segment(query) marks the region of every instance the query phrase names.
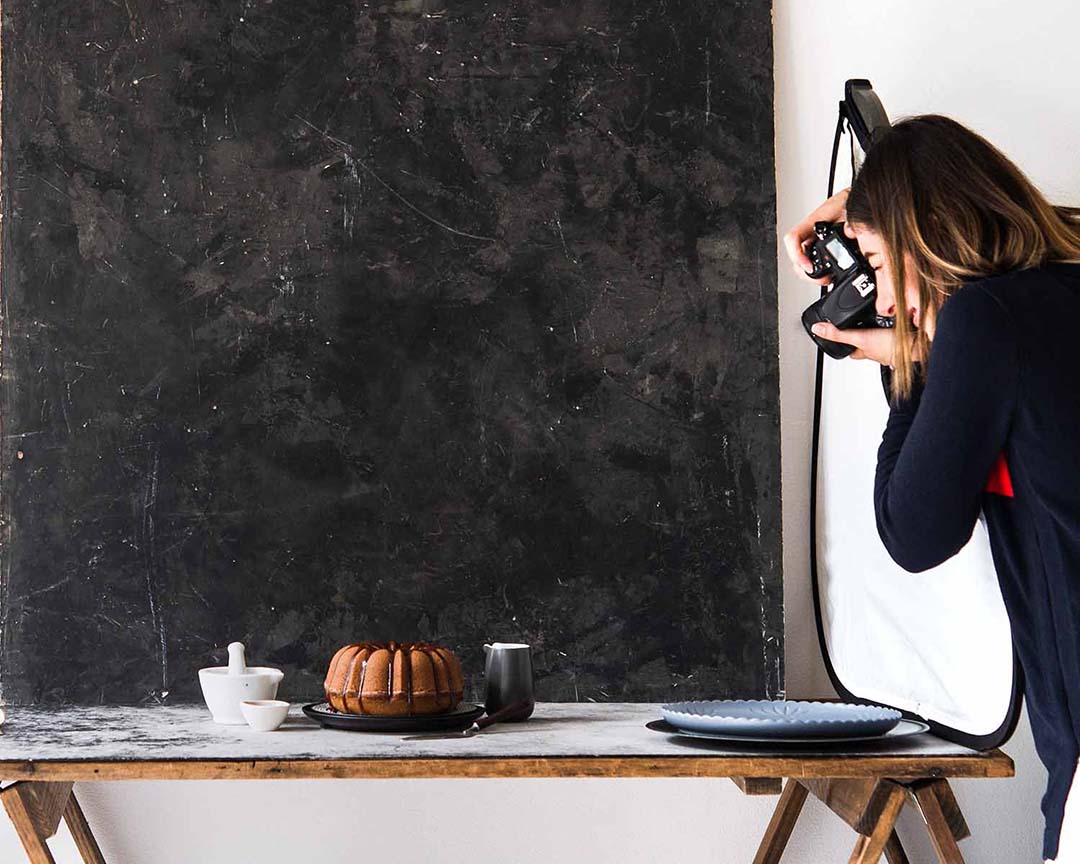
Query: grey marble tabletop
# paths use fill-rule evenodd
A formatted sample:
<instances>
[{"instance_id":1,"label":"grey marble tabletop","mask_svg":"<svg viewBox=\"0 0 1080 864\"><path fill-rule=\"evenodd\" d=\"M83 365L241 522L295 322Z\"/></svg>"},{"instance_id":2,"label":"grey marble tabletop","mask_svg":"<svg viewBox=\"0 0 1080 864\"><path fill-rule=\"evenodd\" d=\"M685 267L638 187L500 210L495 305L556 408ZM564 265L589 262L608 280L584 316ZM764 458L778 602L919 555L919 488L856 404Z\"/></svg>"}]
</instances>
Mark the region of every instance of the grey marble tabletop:
<instances>
[{"instance_id":1,"label":"grey marble tabletop","mask_svg":"<svg viewBox=\"0 0 1080 864\"><path fill-rule=\"evenodd\" d=\"M539 703L528 721L495 725L472 737L458 740L404 741L401 734L376 734L324 729L303 715L296 704L285 723L275 732L256 732L247 727L215 724L204 706L22 708L9 706L0 738L0 762L184 760L331 760L423 758L622 757L853 755L914 757L929 756L980 756L976 751L926 733L868 742L823 746L725 744L664 735L646 728L646 722L662 718L657 703Z\"/></svg>"}]
</instances>

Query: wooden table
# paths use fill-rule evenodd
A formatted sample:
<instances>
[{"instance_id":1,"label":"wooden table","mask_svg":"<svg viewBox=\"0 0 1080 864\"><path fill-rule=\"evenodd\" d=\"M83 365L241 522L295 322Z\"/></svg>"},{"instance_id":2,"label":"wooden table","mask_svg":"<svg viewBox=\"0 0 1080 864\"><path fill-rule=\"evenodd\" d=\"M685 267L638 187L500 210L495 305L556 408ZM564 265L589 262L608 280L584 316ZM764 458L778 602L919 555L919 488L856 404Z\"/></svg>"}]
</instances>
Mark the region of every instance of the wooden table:
<instances>
[{"instance_id":1,"label":"wooden table","mask_svg":"<svg viewBox=\"0 0 1080 864\"><path fill-rule=\"evenodd\" d=\"M46 842L64 818L86 863L105 862L71 788L75 781L218 779L586 777L727 777L749 795L780 794L753 864L777 863L808 794L814 795L858 833L849 864L873 864L884 853L891 864L908 862L893 826L906 801L917 804L942 863L963 862L957 842L970 834L946 778L1007 777L1014 775L1013 761L999 750L977 752L926 733L886 742L761 750L747 745L724 745L662 735L645 728L645 722L660 718L659 705L636 703L542 703L526 723L497 725L470 739L407 742L396 735L372 735L322 729L306 719L295 706L282 729L271 734L214 724L203 706L70 708L54 710L12 708L0 739L0 778L9 784L0 795L32 864L54 862Z\"/></svg>"}]
</instances>

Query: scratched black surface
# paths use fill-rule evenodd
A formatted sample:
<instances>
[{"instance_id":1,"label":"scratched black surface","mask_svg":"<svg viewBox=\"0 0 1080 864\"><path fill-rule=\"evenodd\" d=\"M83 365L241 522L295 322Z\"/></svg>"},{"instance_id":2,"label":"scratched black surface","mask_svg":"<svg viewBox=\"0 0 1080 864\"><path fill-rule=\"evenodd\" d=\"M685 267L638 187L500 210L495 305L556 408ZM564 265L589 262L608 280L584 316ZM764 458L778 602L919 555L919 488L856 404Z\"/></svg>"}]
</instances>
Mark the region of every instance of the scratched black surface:
<instances>
[{"instance_id":1,"label":"scratched black surface","mask_svg":"<svg viewBox=\"0 0 1080 864\"><path fill-rule=\"evenodd\" d=\"M553 701L782 696L782 623L770 4L766 2L353 2L3 2L3 579L2 688L8 703L197 701L196 669L224 662L227 641L246 641L250 660L285 668L284 696L316 696L332 650L353 638L424 638L460 652L473 696L479 694L483 640L527 640L535 646L539 698Z\"/></svg>"}]
</instances>

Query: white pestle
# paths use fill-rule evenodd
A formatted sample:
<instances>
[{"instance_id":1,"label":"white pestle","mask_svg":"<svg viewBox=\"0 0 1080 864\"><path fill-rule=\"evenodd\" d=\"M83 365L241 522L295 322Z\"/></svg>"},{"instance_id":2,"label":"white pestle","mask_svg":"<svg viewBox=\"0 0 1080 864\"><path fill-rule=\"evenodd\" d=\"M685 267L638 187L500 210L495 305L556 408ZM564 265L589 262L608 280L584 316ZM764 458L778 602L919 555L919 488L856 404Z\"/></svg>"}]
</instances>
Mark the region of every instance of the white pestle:
<instances>
[{"instance_id":1,"label":"white pestle","mask_svg":"<svg viewBox=\"0 0 1080 864\"><path fill-rule=\"evenodd\" d=\"M245 646L240 642L232 642L227 647L229 657L228 666L228 676L242 675L248 672L245 661Z\"/></svg>"},{"instance_id":2,"label":"white pestle","mask_svg":"<svg viewBox=\"0 0 1080 864\"><path fill-rule=\"evenodd\" d=\"M248 667L245 661L245 646L239 642L228 643L228 664L224 666L203 668L199 670L199 680L203 695L214 720L219 723L243 725L246 721L240 710L240 703L245 700L275 700L278 686L284 676L281 670L262 666Z\"/></svg>"}]
</instances>

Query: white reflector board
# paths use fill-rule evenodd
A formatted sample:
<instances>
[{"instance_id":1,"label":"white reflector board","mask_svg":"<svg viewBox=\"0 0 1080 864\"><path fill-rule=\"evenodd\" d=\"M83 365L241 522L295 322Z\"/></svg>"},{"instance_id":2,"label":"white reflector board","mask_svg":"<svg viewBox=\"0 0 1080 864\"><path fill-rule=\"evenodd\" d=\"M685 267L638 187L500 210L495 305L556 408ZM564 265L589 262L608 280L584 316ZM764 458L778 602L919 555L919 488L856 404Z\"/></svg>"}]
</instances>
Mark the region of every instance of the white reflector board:
<instances>
[{"instance_id":1,"label":"white reflector board","mask_svg":"<svg viewBox=\"0 0 1080 864\"><path fill-rule=\"evenodd\" d=\"M933 733L978 749L997 747L1013 733L1019 713L1022 682L1013 654L1010 626L998 583L982 516L968 544L955 557L924 573L910 574L893 561L878 536L872 497L877 454L889 412L877 362L824 357L817 453L815 520L815 602L821 646L832 681L842 698L891 706L930 722Z\"/></svg>"}]
</instances>

